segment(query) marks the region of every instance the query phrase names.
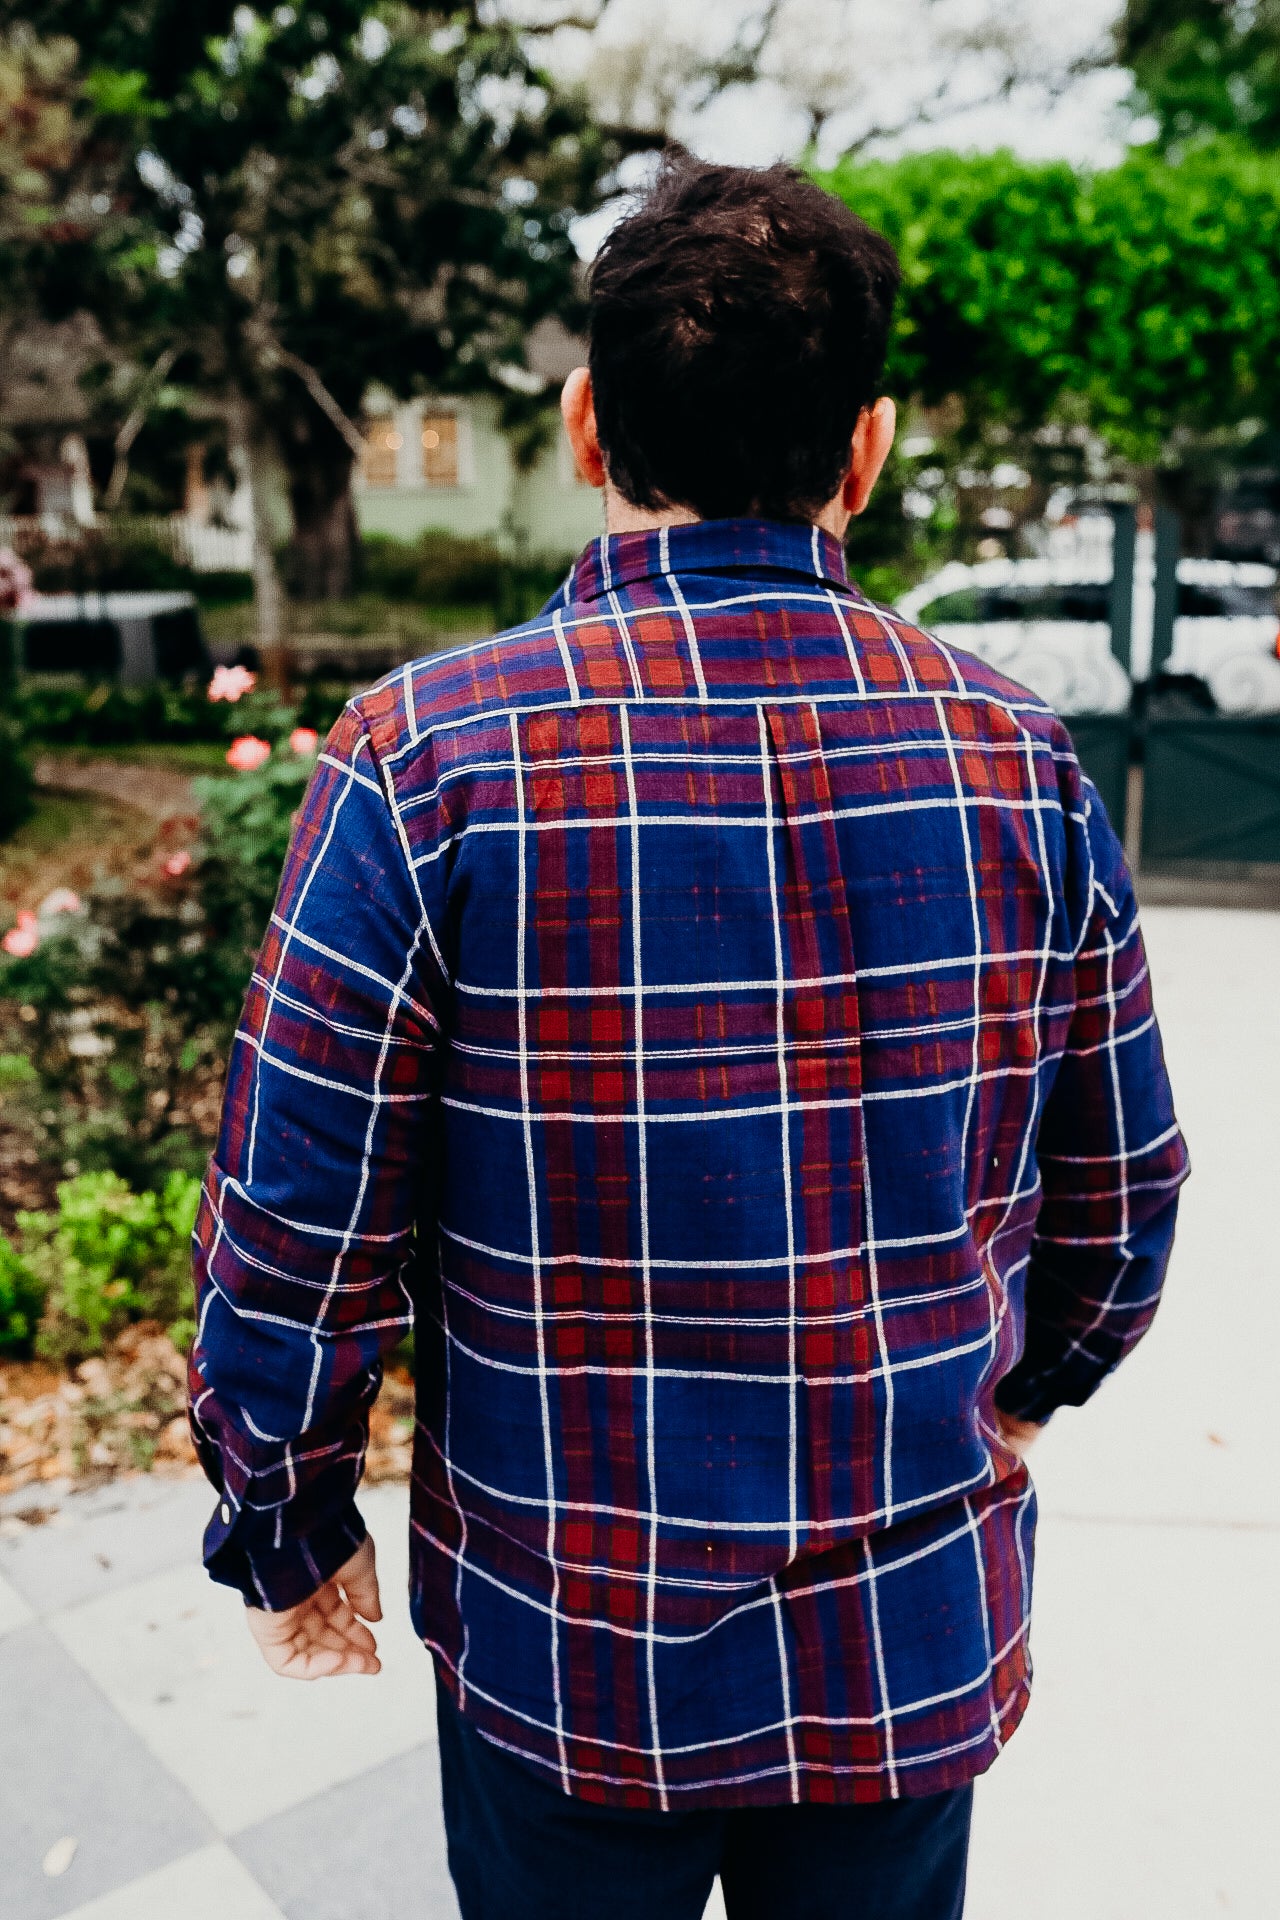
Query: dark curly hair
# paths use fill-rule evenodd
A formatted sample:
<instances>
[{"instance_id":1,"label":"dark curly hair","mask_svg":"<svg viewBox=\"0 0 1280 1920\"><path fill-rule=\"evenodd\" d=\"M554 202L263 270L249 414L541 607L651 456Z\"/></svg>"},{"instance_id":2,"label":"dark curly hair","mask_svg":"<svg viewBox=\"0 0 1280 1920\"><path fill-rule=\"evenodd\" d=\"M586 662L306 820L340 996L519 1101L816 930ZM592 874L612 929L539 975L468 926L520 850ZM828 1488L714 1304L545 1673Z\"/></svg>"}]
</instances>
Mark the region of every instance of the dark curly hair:
<instances>
[{"instance_id":1,"label":"dark curly hair","mask_svg":"<svg viewBox=\"0 0 1280 1920\"><path fill-rule=\"evenodd\" d=\"M591 269L590 368L600 442L611 481L629 502L648 509L682 505L704 518L759 517L784 521L810 521L841 485L856 419L877 394L901 269L891 245L841 203L788 165L761 169L705 164L682 152L667 157L643 203L610 231Z\"/></svg>"}]
</instances>

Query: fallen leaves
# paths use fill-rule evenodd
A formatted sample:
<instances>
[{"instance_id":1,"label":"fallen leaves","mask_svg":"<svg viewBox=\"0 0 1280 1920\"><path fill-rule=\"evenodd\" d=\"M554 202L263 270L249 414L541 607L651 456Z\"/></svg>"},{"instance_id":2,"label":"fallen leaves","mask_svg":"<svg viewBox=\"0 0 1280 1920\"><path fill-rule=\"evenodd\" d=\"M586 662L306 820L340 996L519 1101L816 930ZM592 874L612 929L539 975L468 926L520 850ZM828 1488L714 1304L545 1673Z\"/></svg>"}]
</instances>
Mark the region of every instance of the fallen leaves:
<instances>
[{"instance_id":1,"label":"fallen leaves","mask_svg":"<svg viewBox=\"0 0 1280 1920\"><path fill-rule=\"evenodd\" d=\"M93 1481L131 1470L189 1471L196 1465L185 1418L185 1361L155 1323L141 1323L126 1330L105 1355L86 1360L71 1374L60 1374L42 1363L10 1363L0 1370L0 1494L12 1493L34 1481Z\"/></svg>"},{"instance_id":2,"label":"fallen leaves","mask_svg":"<svg viewBox=\"0 0 1280 1920\"><path fill-rule=\"evenodd\" d=\"M155 1322L129 1327L104 1355L86 1360L71 1373L62 1373L40 1361L0 1364L0 1496L34 1483L61 1481L91 1485L123 1473L151 1470L169 1474L198 1471L185 1413L185 1361ZM411 1470L415 1388L407 1369L388 1372L372 1413L364 1479L370 1483L407 1481Z\"/></svg>"}]
</instances>

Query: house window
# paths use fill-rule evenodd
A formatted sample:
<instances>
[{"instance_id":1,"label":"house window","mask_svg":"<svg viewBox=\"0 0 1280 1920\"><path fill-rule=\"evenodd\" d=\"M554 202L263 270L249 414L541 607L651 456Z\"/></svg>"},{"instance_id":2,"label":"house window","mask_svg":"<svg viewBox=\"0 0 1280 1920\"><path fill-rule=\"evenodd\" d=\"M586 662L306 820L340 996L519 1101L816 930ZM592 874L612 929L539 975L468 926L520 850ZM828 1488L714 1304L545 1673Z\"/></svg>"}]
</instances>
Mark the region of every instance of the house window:
<instances>
[{"instance_id":1,"label":"house window","mask_svg":"<svg viewBox=\"0 0 1280 1920\"><path fill-rule=\"evenodd\" d=\"M369 488L395 488L398 480L398 457L403 441L391 418L374 421L366 435L363 462L363 479Z\"/></svg>"},{"instance_id":2,"label":"house window","mask_svg":"<svg viewBox=\"0 0 1280 1920\"><path fill-rule=\"evenodd\" d=\"M422 458L422 480L430 488L458 488L461 482L459 419L455 413L428 412L423 415L421 434Z\"/></svg>"}]
</instances>

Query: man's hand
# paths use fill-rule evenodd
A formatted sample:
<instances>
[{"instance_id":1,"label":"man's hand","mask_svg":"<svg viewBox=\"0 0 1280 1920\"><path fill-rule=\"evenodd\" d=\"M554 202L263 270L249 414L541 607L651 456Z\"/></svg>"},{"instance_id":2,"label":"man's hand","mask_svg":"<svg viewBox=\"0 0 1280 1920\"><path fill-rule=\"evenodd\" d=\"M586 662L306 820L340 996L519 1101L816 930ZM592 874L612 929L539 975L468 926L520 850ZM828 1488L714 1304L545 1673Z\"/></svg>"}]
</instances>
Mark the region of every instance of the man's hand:
<instances>
[{"instance_id":1,"label":"man's hand","mask_svg":"<svg viewBox=\"0 0 1280 1920\"><path fill-rule=\"evenodd\" d=\"M1042 1430L1040 1424L1020 1419L997 1408L996 1413L1001 1438L1020 1461L1024 1460L1031 1445Z\"/></svg>"},{"instance_id":2,"label":"man's hand","mask_svg":"<svg viewBox=\"0 0 1280 1920\"><path fill-rule=\"evenodd\" d=\"M381 1670L374 1637L363 1621L379 1621L382 1616L372 1537L367 1537L352 1558L307 1601L279 1613L248 1607L245 1614L252 1634L270 1668L281 1677L305 1680L348 1674L376 1674Z\"/></svg>"}]
</instances>

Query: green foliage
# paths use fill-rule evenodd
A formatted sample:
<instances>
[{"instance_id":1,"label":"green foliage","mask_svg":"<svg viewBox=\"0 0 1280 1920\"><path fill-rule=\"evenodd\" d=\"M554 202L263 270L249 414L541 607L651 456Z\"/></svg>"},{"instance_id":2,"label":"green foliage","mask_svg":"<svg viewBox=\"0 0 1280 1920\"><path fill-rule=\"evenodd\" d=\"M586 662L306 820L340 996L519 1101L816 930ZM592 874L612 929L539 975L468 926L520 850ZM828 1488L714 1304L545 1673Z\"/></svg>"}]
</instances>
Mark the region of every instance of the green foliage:
<instances>
[{"instance_id":1,"label":"green foliage","mask_svg":"<svg viewBox=\"0 0 1280 1920\"><path fill-rule=\"evenodd\" d=\"M26 737L43 744L94 747L177 742L229 742L240 734L253 733L275 742L286 739L293 726L300 723L327 732L346 698L345 689L326 685L304 688L297 705L286 705L265 691L244 696L239 702L209 701L205 685L177 686L161 681L128 687L117 681L88 682L26 677L15 697L16 719Z\"/></svg>"},{"instance_id":2,"label":"green foliage","mask_svg":"<svg viewBox=\"0 0 1280 1920\"><path fill-rule=\"evenodd\" d=\"M261 767L232 779L197 782L206 852L200 871L200 889L213 947L227 973L231 1000L236 1012L270 916L293 825L311 770L311 761L287 754L275 754Z\"/></svg>"},{"instance_id":3,"label":"green foliage","mask_svg":"<svg viewBox=\"0 0 1280 1920\"><path fill-rule=\"evenodd\" d=\"M0 1233L0 1357L20 1359L30 1358L33 1352L37 1328L45 1299L45 1288L30 1266L4 1235Z\"/></svg>"},{"instance_id":4,"label":"green foliage","mask_svg":"<svg viewBox=\"0 0 1280 1920\"><path fill-rule=\"evenodd\" d=\"M443 530L429 529L412 542L379 533L364 537L361 570L366 586L390 600L447 605L479 605L494 602L496 579L508 563L496 543L488 539L457 536Z\"/></svg>"},{"instance_id":5,"label":"green foliage","mask_svg":"<svg viewBox=\"0 0 1280 1920\"><path fill-rule=\"evenodd\" d=\"M1028 163L1007 152L965 155L938 149L892 161L844 162L822 182L895 243L904 276L889 364L892 391L934 405L959 394L971 421L1040 422L1075 369L1078 296L1086 249L1080 224L1080 179L1066 163Z\"/></svg>"},{"instance_id":6,"label":"green foliage","mask_svg":"<svg viewBox=\"0 0 1280 1920\"><path fill-rule=\"evenodd\" d=\"M19 729L6 717L0 716L0 842L11 835L31 814L33 802L33 782L30 764L23 750Z\"/></svg>"},{"instance_id":7,"label":"green foliage","mask_svg":"<svg viewBox=\"0 0 1280 1920\"><path fill-rule=\"evenodd\" d=\"M176 1344L185 1344L193 1332L190 1239L199 1199L199 1180L174 1172L159 1191L135 1193L112 1172L83 1174L59 1185L57 1214L23 1213L18 1216L23 1265L46 1297L36 1345L41 1355L61 1363L97 1353L132 1320L155 1319L169 1329Z\"/></svg>"},{"instance_id":8,"label":"green foliage","mask_svg":"<svg viewBox=\"0 0 1280 1920\"><path fill-rule=\"evenodd\" d=\"M511 556L490 539L461 537L441 530L428 530L411 542L382 534L364 537L362 569L366 585L393 602L412 602L425 606L490 608L499 629L531 617L563 581L571 560L554 556Z\"/></svg>"},{"instance_id":9,"label":"green foliage","mask_svg":"<svg viewBox=\"0 0 1280 1920\"><path fill-rule=\"evenodd\" d=\"M188 865L172 876L160 869L144 884L99 886L78 913L59 914L41 927L40 944L28 957L0 956L0 1078L8 1111L24 1125L43 1160L70 1174L108 1170L139 1188L155 1187L171 1172L195 1173L207 1158L230 1037L273 903L293 821L312 769L312 755L293 753L285 742L254 772L199 782L203 833ZM235 705L242 731L278 738L293 722L293 712L256 693Z\"/></svg>"},{"instance_id":10,"label":"green foliage","mask_svg":"<svg viewBox=\"0 0 1280 1920\"><path fill-rule=\"evenodd\" d=\"M188 688L157 680L140 686L126 686L117 681L80 681L61 676L49 679L23 678L16 697L16 715L27 737L42 743L95 747L141 742L216 741L229 737L225 704L208 702L204 687Z\"/></svg>"},{"instance_id":11,"label":"green foliage","mask_svg":"<svg viewBox=\"0 0 1280 1920\"><path fill-rule=\"evenodd\" d=\"M1174 164L1147 150L1136 150L1116 169L1079 175L1064 164L1032 164L1008 154L915 153L895 162L843 163L823 182L894 241L902 256L905 277L888 370L893 391L954 412L961 444L1029 436L1046 424L1096 430L1120 459L1148 464L1180 458L1179 442L1259 417L1273 422L1280 413L1280 187L1274 169L1238 145L1221 142L1192 149Z\"/></svg>"},{"instance_id":12,"label":"green foliage","mask_svg":"<svg viewBox=\"0 0 1280 1920\"><path fill-rule=\"evenodd\" d=\"M252 458L276 454L287 469L295 535L292 571L309 597L332 597L348 584L326 556L350 557L350 447L315 396L317 382L354 419L372 381L400 395L431 389L493 392L512 425L546 405L519 380L529 329L548 314L576 322L583 308L572 221L596 205L621 149L591 124L584 102L535 64L519 31L498 13L350 0L268 9L149 0L125 8L78 0L0 0L0 31L20 15L30 33L70 37L98 155L115 170L107 200L131 242L105 254L114 296L93 303L100 321L143 371L175 344L182 352L169 377L235 401Z\"/></svg>"},{"instance_id":13,"label":"green foliage","mask_svg":"<svg viewBox=\"0 0 1280 1920\"><path fill-rule=\"evenodd\" d=\"M1081 216L1089 243L1088 273L1081 290L1075 391L1082 395L1088 419L1125 458L1154 462L1183 434L1205 434L1247 419L1280 420L1280 171L1270 162L1229 143L1194 148L1174 166L1149 149L1134 151L1120 168L1096 175L1086 185Z\"/></svg>"},{"instance_id":14,"label":"green foliage","mask_svg":"<svg viewBox=\"0 0 1280 1920\"><path fill-rule=\"evenodd\" d=\"M0 1040L10 1060L22 1058L28 1071L7 1074L6 1117L26 1131L43 1161L66 1173L110 1171L140 1187L154 1186L173 1170L196 1173L207 1155L212 1091L219 1077L244 975L238 950L225 951L212 935L198 900L191 896L117 887L94 893L84 914L65 915L28 958L0 960Z\"/></svg>"},{"instance_id":15,"label":"green foliage","mask_svg":"<svg viewBox=\"0 0 1280 1920\"><path fill-rule=\"evenodd\" d=\"M1134 70L1136 86L1135 108L1156 118L1159 143L1166 148L1183 148L1201 139L1222 135L1241 137L1264 151L1280 149L1280 0L1128 0L1116 29L1116 51L1121 62Z\"/></svg>"},{"instance_id":16,"label":"green foliage","mask_svg":"<svg viewBox=\"0 0 1280 1920\"><path fill-rule=\"evenodd\" d=\"M200 604L207 607L239 604L250 601L253 596L253 582L251 573L229 570L215 570L196 574L194 585Z\"/></svg>"},{"instance_id":17,"label":"green foliage","mask_svg":"<svg viewBox=\"0 0 1280 1920\"><path fill-rule=\"evenodd\" d=\"M37 531L26 531L19 540L21 556L32 569L38 591L46 593L97 591L197 591L201 577L174 554L170 541L152 523L121 520L79 530L74 538Z\"/></svg>"}]
</instances>

